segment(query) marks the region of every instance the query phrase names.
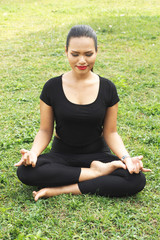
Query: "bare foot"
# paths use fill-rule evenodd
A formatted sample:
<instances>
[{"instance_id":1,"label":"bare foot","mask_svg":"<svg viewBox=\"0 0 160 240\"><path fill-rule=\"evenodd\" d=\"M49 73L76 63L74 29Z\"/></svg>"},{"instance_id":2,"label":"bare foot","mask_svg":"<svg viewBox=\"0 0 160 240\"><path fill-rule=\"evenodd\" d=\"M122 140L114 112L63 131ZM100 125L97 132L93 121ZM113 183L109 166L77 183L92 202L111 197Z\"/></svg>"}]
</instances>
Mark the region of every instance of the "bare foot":
<instances>
[{"instance_id":1,"label":"bare foot","mask_svg":"<svg viewBox=\"0 0 160 240\"><path fill-rule=\"evenodd\" d=\"M99 176L108 175L118 168L121 168L126 169L126 166L122 161L118 160L117 161L113 161L108 163L104 163L99 161L93 161L91 164L90 168L94 169L96 171Z\"/></svg>"},{"instance_id":2,"label":"bare foot","mask_svg":"<svg viewBox=\"0 0 160 240\"><path fill-rule=\"evenodd\" d=\"M33 191L32 195L33 195L35 201L36 201L40 198L44 197L48 197L47 194L47 188L44 188L39 191L38 192L34 191Z\"/></svg>"},{"instance_id":3,"label":"bare foot","mask_svg":"<svg viewBox=\"0 0 160 240\"><path fill-rule=\"evenodd\" d=\"M34 192L32 193L35 201L36 201L40 198L45 197L45 198L55 196L62 194L66 194L71 193L75 195L77 195L81 194L80 190L79 189L78 184L74 184L70 185L57 187L54 187L44 188L37 192L36 191L32 191Z\"/></svg>"},{"instance_id":4,"label":"bare foot","mask_svg":"<svg viewBox=\"0 0 160 240\"><path fill-rule=\"evenodd\" d=\"M45 198L58 195L62 193L63 193L62 188L63 187L55 187L51 188L44 188L38 191L39 192L33 191L33 194L32 192L35 201L36 201L40 198L45 197Z\"/></svg>"}]
</instances>

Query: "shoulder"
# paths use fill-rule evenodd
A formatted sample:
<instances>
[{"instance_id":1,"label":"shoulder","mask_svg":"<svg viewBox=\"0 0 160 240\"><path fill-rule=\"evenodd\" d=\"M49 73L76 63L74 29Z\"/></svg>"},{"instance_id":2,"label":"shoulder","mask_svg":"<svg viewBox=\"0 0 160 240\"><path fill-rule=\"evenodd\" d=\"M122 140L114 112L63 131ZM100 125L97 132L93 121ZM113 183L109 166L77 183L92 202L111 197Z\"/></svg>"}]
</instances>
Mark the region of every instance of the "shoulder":
<instances>
[{"instance_id":1,"label":"shoulder","mask_svg":"<svg viewBox=\"0 0 160 240\"><path fill-rule=\"evenodd\" d=\"M110 80L106 78L102 77L100 77L101 85L102 92L101 90L102 96L105 100L107 106L110 107L117 103L119 100L119 98L115 84Z\"/></svg>"},{"instance_id":2,"label":"shoulder","mask_svg":"<svg viewBox=\"0 0 160 240\"><path fill-rule=\"evenodd\" d=\"M52 105L52 101L54 97L56 94L58 88L57 87L60 82L61 78L61 74L60 76L56 77L50 79L45 83L41 92L40 99L50 106Z\"/></svg>"},{"instance_id":3,"label":"shoulder","mask_svg":"<svg viewBox=\"0 0 160 240\"><path fill-rule=\"evenodd\" d=\"M103 85L104 86L112 88L116 87L115 86L115 84L110 80L106 78L99 76L100 78L100 80Z\"/></svg>"},{"instance_id":4,"label":"shoulder","mask_svg":"<svg viewBox=\"0 0 160 240\"><path fill-rule=\"evenodd\" d=\"M48 89L52 88L55 84L59 83L62 77L62 75L59 76L51 78L44 84L44 88L48 88Z\"/></svg>"},{"instance_id":5,"label":"shoulder","mask_svg":"<svg viewBox=\"0 0 160 240\"><path fill-rule=\"evenodd\" d=\"M113 91L117 91L115 84L110 80L106 78L99 76L100 78L101 83L102 87L103 90L106 91L112 92Z\"/></svg>"}]
</instances>

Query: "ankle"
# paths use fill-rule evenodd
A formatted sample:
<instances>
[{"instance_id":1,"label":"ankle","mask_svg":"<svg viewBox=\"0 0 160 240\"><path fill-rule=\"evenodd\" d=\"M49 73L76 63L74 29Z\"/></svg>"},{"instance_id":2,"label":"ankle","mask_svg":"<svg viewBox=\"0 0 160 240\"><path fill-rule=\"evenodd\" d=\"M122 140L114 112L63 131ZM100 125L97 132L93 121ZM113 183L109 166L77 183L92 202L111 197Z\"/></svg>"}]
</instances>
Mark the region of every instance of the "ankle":
<instances>
[{"instance_id":1,"label":"ankle","mask_svg":"<svg viewBox=\"0 0 160 240\"><path fill-rule=\"evenodd\" d=\"M43 191L45 196L48 196L46 195L50 194L50 189L48 188L44 188Z\"/></svg>"},{"instance_id":2,"label":"ankle","mask_svg":"<svg viewBox=\"0 0 160 240\"><path fill-rule=\"evenodd\" d=\"M99 161L93 161L90 166L90 168L92 172L94 178L102 176L102 172L103 172L101 168L99 168L97 164Z\"/></svg>"}]
</instances>

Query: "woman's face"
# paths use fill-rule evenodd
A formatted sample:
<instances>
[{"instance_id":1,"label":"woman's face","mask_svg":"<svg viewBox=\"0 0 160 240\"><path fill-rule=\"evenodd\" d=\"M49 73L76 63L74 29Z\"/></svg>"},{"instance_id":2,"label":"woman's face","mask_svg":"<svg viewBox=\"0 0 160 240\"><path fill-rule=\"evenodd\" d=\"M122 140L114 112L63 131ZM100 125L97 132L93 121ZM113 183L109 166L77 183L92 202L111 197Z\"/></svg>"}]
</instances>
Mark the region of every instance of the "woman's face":
<instances>
[{"instance_id":1,"label":"woman's face","mask_svg":"<svg viewBox=\"0 0 160 240\"><path fill-rule=\"evenodd\" d=\"M96 59L97 53L95 47L94 41L92 38L86 37L74 37L76 38L71 38L69 42L68 51L66 49L66 54L68 58L68 60L73 71L79 74L88 73L93 67Z\"/></svg>"}]
</instances>

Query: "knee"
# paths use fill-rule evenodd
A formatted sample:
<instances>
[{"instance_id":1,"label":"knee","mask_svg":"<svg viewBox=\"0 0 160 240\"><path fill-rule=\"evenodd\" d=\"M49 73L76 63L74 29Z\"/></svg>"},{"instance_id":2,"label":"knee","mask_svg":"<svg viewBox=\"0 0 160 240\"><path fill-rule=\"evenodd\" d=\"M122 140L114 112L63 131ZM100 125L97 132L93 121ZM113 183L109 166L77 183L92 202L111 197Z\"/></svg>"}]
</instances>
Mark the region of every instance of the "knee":
<instances>
[{"instance_id":1,"label":"knee","mask_svg":"<svg viewBox=\"0 0 160 240\"><path fill-rule=\"evenodd\" d=\"M28 175L26 171L26 167L24 166L19 166L17 170L17 175L18 177L21 182L27 185L31 185L29 183L29 179Z\"/></svg>"},{"instance_id":2,"label":"knee","mask_svg":"<svg viewBox=\"0 0 160 240\"><path fill-rule=\"evenodd\" d=\"M140 175L141 188L140 191L143 190L146 184L146 180L145 176L141 171L139 175Z\"/></svg>"},{"instance_id":3,"label":"knee","mask_svg":"<svg viewBox=\"0 0 160 240\"><path fill-rule=\"evenodd\" d=\"M132 180L132 187L133 185L132 192L133 190L132 194L135 194L143 190L146 184L146 180L145 176L141 171L139 174L135 174L131 176L133 177Z\"/></svg>"}]
</instances>

